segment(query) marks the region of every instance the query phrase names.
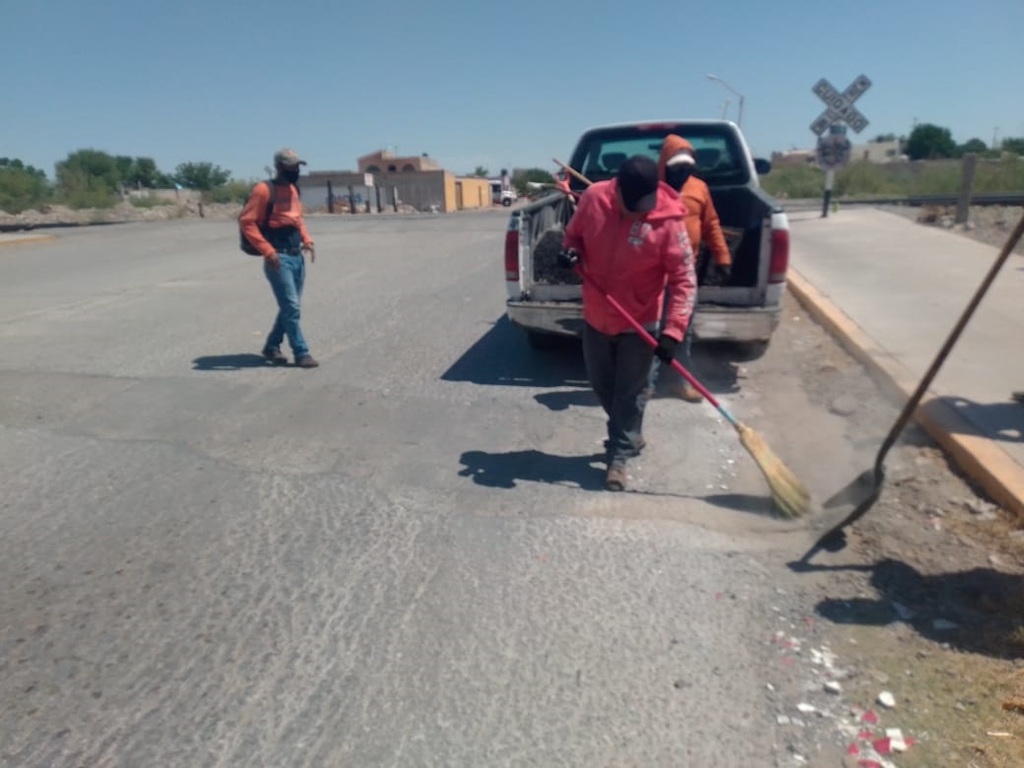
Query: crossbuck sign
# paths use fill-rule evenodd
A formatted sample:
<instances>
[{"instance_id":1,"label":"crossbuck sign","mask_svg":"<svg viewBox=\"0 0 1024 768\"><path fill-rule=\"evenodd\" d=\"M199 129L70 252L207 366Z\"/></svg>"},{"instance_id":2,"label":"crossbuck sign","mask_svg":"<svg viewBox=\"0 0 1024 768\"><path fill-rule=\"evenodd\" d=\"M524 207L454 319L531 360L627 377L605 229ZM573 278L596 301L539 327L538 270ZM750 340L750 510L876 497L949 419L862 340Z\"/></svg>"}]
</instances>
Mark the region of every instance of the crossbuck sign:
<instances>
[{"instance_id":1,"label":"crossbuck sign","mask_svg":"<svg viewBox=\"0 0 1024 768\"><path fill-rule=\"evenodd\" d=\"M852 105L871 85L871 81L866 75L860 75L841 93L825 78L820 79L811 90L826 104L826 110L811 124L810 129L817 135L821 136L832 124L842 121L859 134L870 122Z\"/></svg>"}]
</instances>

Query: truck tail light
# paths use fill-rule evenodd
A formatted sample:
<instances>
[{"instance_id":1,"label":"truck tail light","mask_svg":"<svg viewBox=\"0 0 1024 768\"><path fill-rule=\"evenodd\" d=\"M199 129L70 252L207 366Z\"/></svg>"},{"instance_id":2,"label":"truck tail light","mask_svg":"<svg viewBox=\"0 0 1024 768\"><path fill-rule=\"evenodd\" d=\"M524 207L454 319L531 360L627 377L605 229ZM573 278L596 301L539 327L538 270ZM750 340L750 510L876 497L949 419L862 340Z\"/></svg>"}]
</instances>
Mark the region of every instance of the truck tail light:
<instances>
[{"instance_id":1,"label":"truck tail light","mask_svg":"<svg viewBox=\"0 0 1024 768\"><path fill-rule=\"evenodd\" d=\"M789 231L785 229L773 229L771 236L771 253L768 279L768 283L785 283L789 260Z\"/></svg>"},{"instance_id":2,"label":"truck tail light","mask_svg":"<svg viewBox=\"0 0 1024 768\"><path fill-rule=\"evenodd\" d=\"M519 281L519 233L518 228L510 228L506 231L504 256L506 277L506 281Z\"/></svg>"}]
</instances>

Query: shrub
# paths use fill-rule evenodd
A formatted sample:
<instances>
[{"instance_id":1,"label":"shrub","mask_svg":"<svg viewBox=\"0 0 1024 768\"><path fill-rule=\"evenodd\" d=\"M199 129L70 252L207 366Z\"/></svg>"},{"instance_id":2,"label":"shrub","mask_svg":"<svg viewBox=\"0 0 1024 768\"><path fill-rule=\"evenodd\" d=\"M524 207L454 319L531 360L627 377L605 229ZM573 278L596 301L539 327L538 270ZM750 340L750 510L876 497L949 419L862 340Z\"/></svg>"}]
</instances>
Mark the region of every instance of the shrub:
<instances>
[{"instance_id":1,"label":"shrub","mask_svg":"<svg viewBox=\"0 0 1024 768\"><path fill-rule=\"evenodd\" d=\"M245 203L256 181L248 181L232 180L225 184L202 193L202 201L207 204L212 203Z\"/></svg>"},{"instance_id":2,"label":"shrub","mask_svg":"<svg viewBox=\"0 0 1024 768\"><path fill-rule=\"evenodd\" d=\"M130 198L131 205L138 208L153 208L158 206L175 205L175 201L150 194L140 197L134 196Z\"/></svg>"},{"instance_id":3,"label":"shrub","mask_svg":"<svg viewBox=\"0 0 1024 768\"><path fill-rule=\"evenodd\" d=\"M790 166L774 166L770 174L761 178L761 184L768 193L778 197L799 198L813 198L821 195L824 183L824 173L814 166L806 165L794 165Z\"/></svg>"},{"instance_id":4,"label":"shrub","mask_svg":"<svg viewBox=\"0 0 1024 768\"><path fill-rule=\"evenodd\" d=\"M28 172L22 168L8 167L0 167L0 209L12 214L16 214L29 209L38 209L50 200L53 192L44 177Z\"/></svg>"}]
</instances>

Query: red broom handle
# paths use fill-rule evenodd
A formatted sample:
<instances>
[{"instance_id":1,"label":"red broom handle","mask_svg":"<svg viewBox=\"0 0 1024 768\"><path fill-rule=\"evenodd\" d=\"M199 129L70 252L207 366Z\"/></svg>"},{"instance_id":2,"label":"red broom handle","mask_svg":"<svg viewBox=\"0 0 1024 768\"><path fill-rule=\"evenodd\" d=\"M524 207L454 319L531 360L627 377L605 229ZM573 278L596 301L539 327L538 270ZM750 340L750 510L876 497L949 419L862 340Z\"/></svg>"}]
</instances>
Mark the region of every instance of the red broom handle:
<instances>
[{"instance_id":1,"label":"red broom handle","mask_svg":"<svg viewBox=\"0 0 1024 768\"><path fill-rule=\"evenodd\" d=\"M652 348L657 348L657 341L619 302L602 288L588 274L580 265L577 269L583 280L600 293L622 316L645 341ZM735 420L732 416L702 384L677 360L673 359L670 366L681 375L692 385L717 409L724 414L730 422L735 424Z\"/></svg>"}]
</instances>

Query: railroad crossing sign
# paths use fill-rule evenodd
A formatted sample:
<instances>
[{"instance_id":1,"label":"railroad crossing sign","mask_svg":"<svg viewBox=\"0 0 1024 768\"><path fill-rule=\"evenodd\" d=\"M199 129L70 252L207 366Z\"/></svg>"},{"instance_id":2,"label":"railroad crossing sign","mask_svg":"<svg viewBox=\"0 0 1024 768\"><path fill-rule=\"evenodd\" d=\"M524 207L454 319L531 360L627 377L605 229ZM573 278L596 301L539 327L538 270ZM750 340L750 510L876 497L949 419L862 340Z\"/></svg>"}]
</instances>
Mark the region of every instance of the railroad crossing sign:
<instances>
[{"instance_id":1,"label":"railroad crossing sign","mask_svg":"<svg viewBox=\"0 0 1024 768\"><path fill-rule=\"evenodd\" d=\"M833 126L828 136L818 138L816 157L817 163L820 168L827 171L842 168L849 162L852 148L849 140L845 134L845 126ZM835 130L840 127L844 130Z\"/></svg>"},{"instance_id":2,"label":"railroad crossing sign","mask_svg":"<svg viewBox=\"0 0 1024 768\"><path fill-rule=\"evenodd\" d=\"M811 131L820 136L833 124L840 121L844 122L858 134L870 123L852 104L871 86L871 80L862 74L853 81L844 91L840 92L825 78L820 79L812 88L812 92L826 104L827 108L810 126Z\"/></svg>"}]
</instances>

